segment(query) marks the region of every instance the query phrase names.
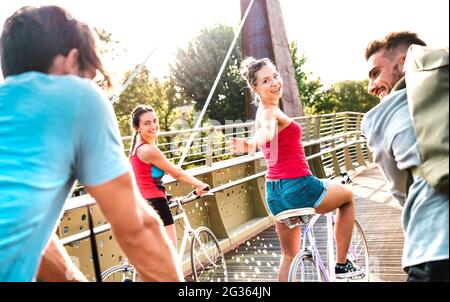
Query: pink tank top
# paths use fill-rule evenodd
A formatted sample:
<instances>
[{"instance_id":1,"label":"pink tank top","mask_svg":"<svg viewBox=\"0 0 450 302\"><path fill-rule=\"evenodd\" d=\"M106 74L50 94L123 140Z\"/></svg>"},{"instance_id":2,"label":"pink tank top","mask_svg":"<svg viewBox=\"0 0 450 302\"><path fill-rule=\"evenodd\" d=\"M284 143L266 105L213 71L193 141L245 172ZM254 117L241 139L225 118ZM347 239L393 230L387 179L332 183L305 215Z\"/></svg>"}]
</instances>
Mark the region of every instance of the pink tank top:
<instances>
[{"instance_id":1,"label":"pink tank top","mask_svg":"<svg viewBox=\"0 0 450 302\"><path fill-rule=\"evenodd\" d=\"M131 163L138 187L143 197L147 199L150 198L162 198L166 197L166 192L162 182L162 178L165 172L154 165L145 163L146 162L141 161L137 155L137 150L146 143L143 143L137 147L135 153L131 157Z\"/></svg>"},{"instance_id":2,"label":"pink tank top","mask_svg":"<svg viewBox=\"0 0 450 302\"><path fill-rule=\"evenodd\" d=\"M311 175L311 173L305 154L301 140L302 134L302 128L293 120L289 125L289 126L279 132L271 141L266 143L266 145L261 147L263 153L268 167L268 172L266 177L270 179L285 179L302 177Z\"/></svg>"}]
</instances>

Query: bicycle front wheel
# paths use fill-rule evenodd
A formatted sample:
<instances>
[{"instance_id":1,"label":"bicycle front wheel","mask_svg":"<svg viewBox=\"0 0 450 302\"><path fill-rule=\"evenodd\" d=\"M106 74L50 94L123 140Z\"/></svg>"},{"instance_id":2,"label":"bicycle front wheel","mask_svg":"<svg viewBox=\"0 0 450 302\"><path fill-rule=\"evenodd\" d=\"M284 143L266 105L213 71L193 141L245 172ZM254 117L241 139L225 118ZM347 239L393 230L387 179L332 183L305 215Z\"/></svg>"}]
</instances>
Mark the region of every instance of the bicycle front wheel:
<instances>
[{"instance_id":1,"label":"bicycle front wheel","mask_svg":"<svg viewBox=\"0 0 450 302\"><path fill-rule=\"evenodd\" d=\"M112 267L108 269L104 272L101 275L102 282L137 282L141 281L135 270L133 266L125 264L121 265L117 265Z\"/></svg>"},{"instance_id":2,"label":"bicycle front wheel","mask_svg":"<svg viewBox=\"0 0 450 302\"><path fill-rule=\"evenodd\" d=\"M195 230L195 233L192 239L191 248L191 264L194 281L201 282L228 282L228 277L224 254L217 239L211 230L205 227L200 227Z\"/></svg>"},{"instance_id":3,"label":"bicycle front wheel","mask_svg":"<svg viewBox=\"0 0 450 302\"><path fill-rule=\"evenodd\" d=\"M288 278L288 282L325 282L326 278L324 272L322 272L321 268L317 266L312 256L308 253L304 252L300 254L297 254L292 263L290 269Z\"/></svg>"},{"instance_id":4,"label":"bicycle front wheel","mask_svg":"<svg viewBox=\"0 0 450 302\"><path fill-rule=\"evenodd\" d=\"M348 252L347 257L350 260L355 264L360 267L363 272L364 272L364 276L354 279L350 278L346 281L353 281L368 282L370 278L370 263L368 247L367 241L364 234L362 228L359 223L355 219L355 222L352 234L351 241Z\"/></svg>"}]
</instances>

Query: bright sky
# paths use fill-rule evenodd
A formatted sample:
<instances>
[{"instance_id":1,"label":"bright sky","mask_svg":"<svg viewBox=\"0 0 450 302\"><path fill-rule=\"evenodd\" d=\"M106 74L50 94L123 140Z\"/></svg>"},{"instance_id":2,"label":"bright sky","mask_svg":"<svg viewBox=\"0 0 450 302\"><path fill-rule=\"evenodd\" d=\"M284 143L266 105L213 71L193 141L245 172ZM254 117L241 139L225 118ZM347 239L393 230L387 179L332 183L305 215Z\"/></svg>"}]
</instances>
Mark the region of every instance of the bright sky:
<instances>
[{"instance_id":1,"label":"bright sky","mask_svg":"<svg viewBox=\"0 0 450 302\"><path fill-rule=\"evenodd\" d=\"M358 80L366 78L364 54L364 50L369 40L382 37L390 31L408 30L417 32L430 46L443 47L449 45L449 0L383 0L373 1L351 0L312 0L308 1L294 0L280 0L289 41L297 40L300 48L308 58L307 68L316 76L320 76L323 82L328 85L341 80ZM167 74L168 64L172 63L177 46L182 47L204 27L220 22L226 23L237 29L240 18L240 0L133 0L121 1L101 0L81 1L65 0L16 0L0 2L0 24L17 9L25 5L41 5L54 4L62 6L69 10L75 17L95 26L103 28L112 33L127 51L121 54L117 61L110 67L111 71L121 72L141 63L156 46L161 45L147 63L148 68L158 75Z\"/></svg>"}]
</instances>

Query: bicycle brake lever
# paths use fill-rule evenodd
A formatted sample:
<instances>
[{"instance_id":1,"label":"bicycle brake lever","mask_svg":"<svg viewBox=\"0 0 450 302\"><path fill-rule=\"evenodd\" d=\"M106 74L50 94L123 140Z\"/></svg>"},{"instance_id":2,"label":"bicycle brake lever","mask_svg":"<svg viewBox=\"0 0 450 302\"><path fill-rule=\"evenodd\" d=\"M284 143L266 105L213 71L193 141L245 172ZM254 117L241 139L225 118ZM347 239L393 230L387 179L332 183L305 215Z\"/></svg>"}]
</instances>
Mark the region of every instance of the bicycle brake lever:
<instances>
[{"instance_id":1,"label":"bicycle brake lever","mask_svg":"<svg viewBox=\"0 0 450 302\"><path fill-rule=\"evenodd\" d=\"M203 191L207 192L210 191L210 187L208 186L204 188ZM197 191L195 190L190 193L194 195L194 196L198 196ZM203 196L206 195L208 194L203 194Z\"/></svg>"}]
</instances>

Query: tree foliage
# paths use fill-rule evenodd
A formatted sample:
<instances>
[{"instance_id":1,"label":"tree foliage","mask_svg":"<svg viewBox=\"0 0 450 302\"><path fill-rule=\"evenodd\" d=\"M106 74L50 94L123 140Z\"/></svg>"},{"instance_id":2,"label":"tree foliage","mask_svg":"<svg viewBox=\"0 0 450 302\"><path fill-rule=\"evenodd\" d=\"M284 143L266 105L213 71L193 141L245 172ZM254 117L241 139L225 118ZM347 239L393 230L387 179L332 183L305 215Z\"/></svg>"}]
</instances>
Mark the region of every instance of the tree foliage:
<instances>
[{"instance_id":1,"label":"tree foliage","mask_svg":"<svg viewBox=\"0 0 450 302\"><path fill-rule=\"evenodd\" d=\"M118 56L120 52L124 52L124 48L121 45L121 44L111 33L106 30L102 28L97 28L97 27L93 29L96 33L100 41L99 49L102 54L108 56L108 54L112 58L114 58Z\"/></svg>"},{"instance_id":2,"label":"tree foliage","mask_svg":"<svg viewBox=\"0 0 450 302\"><path fill-rule=\"evenodd\" d=\"M174 109L183 104L176 96L177 92L174 82L170 78L161 80L151 75L146 67L144 67L118 99L114 106L115 111L118 119L120 129L123 136L132 135L131 120L131 111L138 105L143 104L148 105L153 107L157 113L159 120L161 130L168 130L176 117L177 111ZM132 71L125 73L124 81L129 77Z\"/></svg>"},{"instance_id":3,"label":"tree foliage","mask_svg":"<svg viewBox=\"0 0 450 302\"><path fill-rule=\"evenodd\" d=\"M330 88L326 89L319 78L311 80L312 74L304 70L307 59L304 54L299 54L298 44L294 41L290 46L292 59L300 95L304 108L306 113L313 114L340 112L346 111L361 112L366 112L378 103L378 99L367 92L368 80L360 81L354 81L348 80L335 83Z\"/></svg>"},{"instance_id":4,"label":"tree foliage","mask_svg":"<svg viewBox=\"0 0 450 302\"><path fill-rule=\"evenodd\" d=\"M209 28L204 28L200 32L189 44L186 49L178 49L175 62L171 67L171 74L176 82L181 94L185 99L192 100L196 111L201 111L205 103L225 57L234 37L234 33L232 27L221 24L217 24ZM245 116L245 100L243 91L244 83L239 74L239 65L242 60L241 42L237 42L208 107L207 114L210 119L217 120L223 124L225 120L244 120Z\"/></svg>"},{"instance_id":5,"label":"tree foliage","mask_svg":"<svg viewBox=\"0 0 450 302\"><path fill-rule=\"evenodd\" d=\"M361 112L365 113L379 103L379 99L375 96L369 94L367 90L368 84L368 80L358 81L347 80L335 83L332 87L332 92L333 96L336 101L336 106L335 111L348 111Z\"/></svg>"}]
</instances>

